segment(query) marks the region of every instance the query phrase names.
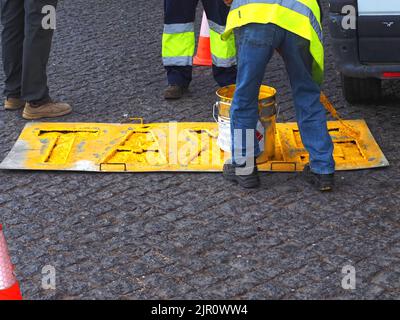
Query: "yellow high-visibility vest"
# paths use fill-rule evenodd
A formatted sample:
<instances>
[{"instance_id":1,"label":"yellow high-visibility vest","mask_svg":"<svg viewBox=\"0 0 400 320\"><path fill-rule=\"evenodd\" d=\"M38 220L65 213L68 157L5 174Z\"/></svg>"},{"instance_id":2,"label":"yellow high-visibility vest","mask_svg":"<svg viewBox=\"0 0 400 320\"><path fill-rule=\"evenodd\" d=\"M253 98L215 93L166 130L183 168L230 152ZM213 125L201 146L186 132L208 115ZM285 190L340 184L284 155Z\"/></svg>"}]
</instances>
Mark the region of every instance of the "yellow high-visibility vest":
<instances>
[{"instance_id":1,"label":"yellow high-visibility vest","mask_svg":"<svg viewBox=\"0 0 400 320\"><path fill-rule=\"evenodd\" d=\"M316 0L234 0L228 17L226 29L222 35L222 39L227 39L231 34L233 29L252 23L259 23L264 24L273 23L297 35L310 41L310 52L314 60L313 65L313 77L316 82L321 84L323 80L324 70L324 58L323 35L321 23L321 15L320 8Z\"/></svg>"}]
</instances>

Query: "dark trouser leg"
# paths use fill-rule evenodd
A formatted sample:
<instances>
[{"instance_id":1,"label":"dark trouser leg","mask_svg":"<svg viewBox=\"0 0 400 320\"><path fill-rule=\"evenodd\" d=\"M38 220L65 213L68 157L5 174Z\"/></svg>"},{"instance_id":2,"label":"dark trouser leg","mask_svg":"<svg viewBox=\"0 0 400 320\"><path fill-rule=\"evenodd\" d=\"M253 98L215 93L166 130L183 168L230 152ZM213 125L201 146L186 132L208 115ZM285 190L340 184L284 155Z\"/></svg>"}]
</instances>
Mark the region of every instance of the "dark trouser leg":
<instances>
[{"instance_id":1,"label":"dark trouser leg","mask_svg":"<svg viewBox=\"0 0 400 320\"><path fill-rule=\"evenodd\" d=\"M225 67L218 67L214 65L213 66L213 75L216 82L222 87L237 83L236 82L237 74L237 66Z\"/></svg>"},{"instance_id":2,"label":"dark trouser leg","mask_svg":"<svg viewBox=\"0 0 400 320\"><path fill-rule=\"evenodd\" d=\"M1 22L3 26L2 37L2 51L3 65L5 76L5 85L4 94L6 97L19 98L21 95L22 63L24 32L24 0L0 0L1 8Z\"/></svg>"},{"instance_id":3,"label":"dark trouser leg","mask_svg":"<svg viewBox=\"0 0 400 320\"><path fill-rule=\"evenodd\" d=\"M22 98L27 101L38 103L49 100L49 91L47 83L47 67L54 30L49 29L47 30L42 27L42 20L47 15L42 13L43 7L47 5L57 6L57 0L25 0L25 35L23 55L22 88Z\"/></svg>"},{"instance_id":4,"label":"dark trouser leg","mask_svg":"<svg viewBox=\"0 0 400 320\"><path fill-rule=\"evenodd\" d=\"M176 85L184 87L188 87L190 83L192 80L192 66L165 66L167 73L168 84L171 85Z\"/></svg>"},{"instance_id":5,"label":"dark trouser leg","mask_svg":"<svg viewBox=\"0 0 400 320\"><path fill-rule=\"evenodd\" d=\"M164 19L163 54L163 60L164 66L167 72L168 83L171 85L188 86L192 79L192 59L195 45L194 30L194 23L197 4L199 0L164 0Z\"/></svg>"},{"instance_id":6,"label":"dark trouser leg","mask_svg":"<svg viewBox=\"0 0 400 320\"><path fill-rule=\"evenodd\" d=\"M227 41L222 41L220 37L223 32L224 32L230 8L225 5L223 1L207 0L202 0L205 11L209 22L210 28L211 50L213 57L213 73L215 81L221 86L225 86L236 83L237 70L236 63L236 51L234 38L233 36Z\"/></svg>"}]
</instances>

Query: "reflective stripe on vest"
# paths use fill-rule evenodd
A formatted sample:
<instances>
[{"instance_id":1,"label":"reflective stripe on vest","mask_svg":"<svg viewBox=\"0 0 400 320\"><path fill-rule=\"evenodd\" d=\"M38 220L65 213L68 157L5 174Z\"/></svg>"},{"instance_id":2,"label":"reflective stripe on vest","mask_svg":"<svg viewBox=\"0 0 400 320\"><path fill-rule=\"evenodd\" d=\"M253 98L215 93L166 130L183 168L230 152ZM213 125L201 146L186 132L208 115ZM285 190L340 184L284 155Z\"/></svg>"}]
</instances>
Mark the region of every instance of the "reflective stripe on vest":
<instances>
[{"instance_id":1,"label":"reflective stripe on vest","mask_svg":"<svg viewBox=\"0 0 400 320\"><path fill-rule=\"evenodd\" d=\"M187 23L183 24L165 24L162 42L162 50L163 64L166 66L188 66L192 65L192 61L195 49L195 42L194 23Z\"/></svg>"},{"instance_id":2,"label":"reflective stripe on vest","mask_svg":"<svg viewBox=\"0 0 400 320\"><path fill-rule=\"evenodd\" d=\"M228 17L227 26L222 38L226 39L230 37L232 30L250 23L273 23L310 41L310 52L314 59L313 68L313 77L316 82L321 83L323 79L324 61L323 35L320 20L320 10L316 0L234 0Z\"/></svg>"}]
</instances>

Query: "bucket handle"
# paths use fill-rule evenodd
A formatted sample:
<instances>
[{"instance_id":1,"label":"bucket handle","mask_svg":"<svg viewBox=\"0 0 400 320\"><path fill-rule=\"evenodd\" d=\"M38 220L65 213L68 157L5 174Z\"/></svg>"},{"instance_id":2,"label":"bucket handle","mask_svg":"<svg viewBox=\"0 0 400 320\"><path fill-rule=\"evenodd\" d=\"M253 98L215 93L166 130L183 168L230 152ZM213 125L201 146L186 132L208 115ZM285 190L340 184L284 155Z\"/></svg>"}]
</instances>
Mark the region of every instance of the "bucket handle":
<instances>
[{"instance_id":1,"label":"bucket handle","mask_svg":"<svg viewBox=\"0 0 400 320\"><path fill-rule=\"evenodd\" d=\"M129 117L129 115L127 114L125 114L122 121L121 122L122 124L129 123L139 122L139 123L142 127L144 124L144 119L140 117Z\"/></svg>"},{"instance_id":2,"label":"bucket handle","mask_svg":"<svg viewBox=\"0 0 400 320\"><path fill-rule=\"evenodd\" d=\"M281 105L279 104L277 104L277 108L276 121L280 120L279 119L280 114L281 110Z\"/></svg>"},{"instance_id":3,"label":"bucket handle","mask_svg":"<svg viewBox=\"0 0 400 320\"><path fill-rule=\"evenodd\" d=\"M216 113L214 112L216 112L216 108L219 106L219 102L215 102L217 103L214 103L212 111L213 118L217 124L218 122L218 117L216 117Z\"/></svg>"}]
</instances>

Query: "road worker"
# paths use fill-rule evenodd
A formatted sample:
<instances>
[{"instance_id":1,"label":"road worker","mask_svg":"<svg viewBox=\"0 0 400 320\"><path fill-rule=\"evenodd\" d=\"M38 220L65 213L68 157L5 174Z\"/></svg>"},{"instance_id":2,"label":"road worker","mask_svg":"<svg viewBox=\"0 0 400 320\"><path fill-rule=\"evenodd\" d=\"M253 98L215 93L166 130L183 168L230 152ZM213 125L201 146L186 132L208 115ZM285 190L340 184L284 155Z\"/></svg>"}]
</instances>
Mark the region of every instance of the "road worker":
<instances>
[{"instance_id":1,"label":"road worker","mask_svg":"<svg viewBox=\"0 0 400 320\"><path fill-rule=\"evenodd\" d=\"M50 20L56 18L51 16L55 14L55 9L57 5L57 0L0 0L2 30L2 54L5 77L4 94L6 98L4 104L5 110L16 110L24 108L22 116L26 119L34 119L58 117L70 113L72 109L68 104L52 102L49 93L46 70L49 57L54 29Z\"/></svg>"},{"instance_id":2,"label":"road worker","mask_svg":"<svg viewBox=\"0 0 400 320\"><path fill-rule=\"evenodd\" d=\"M304 168L304 177L320 191L331 190L333 186L335 166L333 155L333 144L327 128L326 112L320 101L320 86L323 80L324 62L323 34L321 24L321 9L317 0L225 0L226 4L231 6L223 39L230 36L234 29L239 43L237 87L230 112L232 144L232 158L224 165L224 174L225 178L247 188L258 187L260 182L257 170L256 159L260 153L260 149L254 133L258 120L258 95L267 65L276 49L279 52L285 63L292 89L296 114L302 141L310 156L310 163Z\"/></svg>"},{"instance_id":3,"label":"road worker","mask_svg":"<svg viewBox=\"0 0 400 320\"><path fill-rule=\"evenodd\" d=\"M192 79L192 64L195 47L195 41L194 24L196 12L196 8L199 0L164 0L164 7L165 21L162 45L162 53L163 63L167 72L168 86L165 91L164 95L166 99L179 99L187 90ZM224 86L234 84L236 80L236 53L234 35L229 36L226 41L222 41L221 35L225 29L226 20L229 10L222 0L202 0L203 6L207 16L210 28L210 33L211 49L213 65L213 74L216 81L220 86Z\"/></svg>"}]
</instances>

